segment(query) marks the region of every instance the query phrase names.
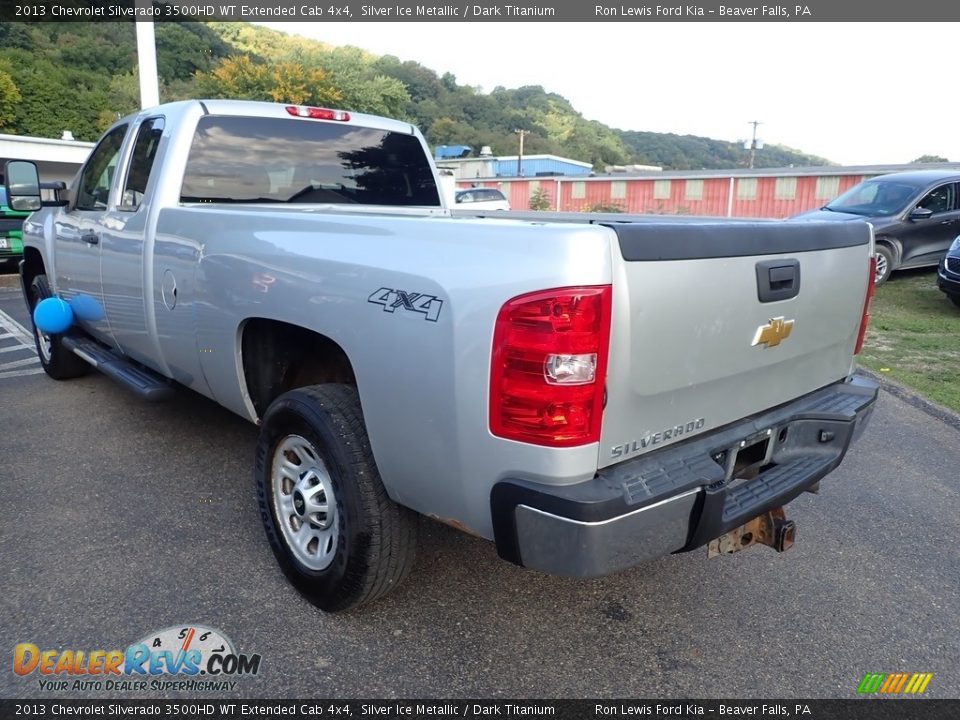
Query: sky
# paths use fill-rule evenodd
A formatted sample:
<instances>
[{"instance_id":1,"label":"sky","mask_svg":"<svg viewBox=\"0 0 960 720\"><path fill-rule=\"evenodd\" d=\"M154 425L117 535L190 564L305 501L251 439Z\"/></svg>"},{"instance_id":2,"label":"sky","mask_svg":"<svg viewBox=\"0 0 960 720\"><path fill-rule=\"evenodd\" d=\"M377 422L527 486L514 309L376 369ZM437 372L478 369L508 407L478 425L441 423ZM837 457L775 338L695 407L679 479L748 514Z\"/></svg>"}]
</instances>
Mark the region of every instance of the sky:
<instances>
[{"instance_id":1,"label":"sky","mask_svg":"<svg viewBox=\"0 0 960 720\"><path fill-rule=\"evenodd\" d=\"M451 71L459 82L488 92L497 86L539 85L568 99L580 114L615 128L700 135L733 142L751 137L750 121L760 121L757 134L764 143L784 145L843 164L907 163L927 153L960 162L960 92L955 88L957 23L679 23L657 22L557 23L262 23L275 29L339 45L355 45L378 55L390 54L422 64L440 74Z\"/></svg>"}]
</instances>

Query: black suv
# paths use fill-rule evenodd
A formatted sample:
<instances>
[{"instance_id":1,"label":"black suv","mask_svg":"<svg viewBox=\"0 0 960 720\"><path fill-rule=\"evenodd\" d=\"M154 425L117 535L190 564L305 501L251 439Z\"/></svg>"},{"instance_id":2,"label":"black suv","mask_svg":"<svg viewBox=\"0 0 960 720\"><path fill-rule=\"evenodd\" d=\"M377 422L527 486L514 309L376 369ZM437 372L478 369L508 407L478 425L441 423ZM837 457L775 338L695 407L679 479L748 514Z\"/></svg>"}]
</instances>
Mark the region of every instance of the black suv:
<instances>
[{"instance_id":1,"label":"black suv","mask_svg":"<svg viewBox=\"0 0 960 720\"><path fill-rule=\"evenodd\" d=\"M867 220L875 227L877 267L875 283L885 282L894 270L938 265L953 241L960 233L960 170L918 170L879 176L860 183L820 209L796 215L796 219L834 220L838 221Z\"/></svg>"},{"instance_id":2,"label":"black suv","mask_svg":"<svg viewBox=\"0 0 960 720\"><path fill-rule=\"evenodd\" d=\"M960 237L957 237L950 247L946 256L939 266L937 285L959 309L960 307Z\"/></svg>"}]
</instances>

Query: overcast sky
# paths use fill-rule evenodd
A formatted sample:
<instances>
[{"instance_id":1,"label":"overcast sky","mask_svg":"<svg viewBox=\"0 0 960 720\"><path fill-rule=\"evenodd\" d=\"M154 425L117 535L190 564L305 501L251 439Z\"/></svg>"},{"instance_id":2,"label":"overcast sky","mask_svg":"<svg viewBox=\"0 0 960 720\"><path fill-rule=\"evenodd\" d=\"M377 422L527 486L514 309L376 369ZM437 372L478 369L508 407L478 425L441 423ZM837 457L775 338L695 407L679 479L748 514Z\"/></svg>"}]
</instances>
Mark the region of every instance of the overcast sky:
<instances>
[{"instance_id":1,"label":"overcast sky","mask_svg":"<svg viewBox=\"0 0 960 720\"><path fill-rule=\"evenodd\" d=\"M906 163L928 153L960 162L960 93L957 83L957 23L642 23L263 23L278 30L418 62L440 74L452 71L460 84L478 86L487 92L498 86L540 85L569 99L578 112L615 128L692 134L733 141L750 137L749 120L761 120L757 137L845 164Z\"/></svg>"}]
</instances>

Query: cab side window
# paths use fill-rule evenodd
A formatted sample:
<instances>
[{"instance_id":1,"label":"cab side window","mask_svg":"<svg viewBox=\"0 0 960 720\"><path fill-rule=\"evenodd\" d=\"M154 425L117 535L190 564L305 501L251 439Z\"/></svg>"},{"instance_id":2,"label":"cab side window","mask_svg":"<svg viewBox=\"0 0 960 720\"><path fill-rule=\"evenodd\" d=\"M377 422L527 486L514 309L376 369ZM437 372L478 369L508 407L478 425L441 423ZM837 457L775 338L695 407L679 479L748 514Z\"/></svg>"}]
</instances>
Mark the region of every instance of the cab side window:
<instances>
[{"instance_id":1,"label":"cab side window","mask_svg":"<svg viewBox=\"0 0 960 720\"><path fill-rule=\"evenodd\" d=\"M92 152L79 179L75 208L79 210L102 210L107 208L109 193L119 159L120 151L127 128L126 124L115 128L102 139Z\"/></svg>"},{"instance_id":2,"label":"cab side window","mask_svg":"<svg viewBox=\"0 0 960 720\"><path fill-rule=\"evenodd\" d=\"M134 211L139 208L146 190L164 127L164 118L152 118L144 121L139 128L131 157L124 188L121 196L119 209L127 211Z\"/></svg>"}]
</instances>

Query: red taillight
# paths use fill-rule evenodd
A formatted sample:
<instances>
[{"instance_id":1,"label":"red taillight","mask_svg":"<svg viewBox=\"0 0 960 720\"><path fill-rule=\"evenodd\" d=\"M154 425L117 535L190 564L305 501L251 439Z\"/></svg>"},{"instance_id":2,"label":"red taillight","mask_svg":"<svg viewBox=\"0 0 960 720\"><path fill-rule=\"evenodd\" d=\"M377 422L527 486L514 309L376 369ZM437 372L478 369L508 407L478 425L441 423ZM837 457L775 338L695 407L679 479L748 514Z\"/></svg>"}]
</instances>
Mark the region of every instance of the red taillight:
<instances>
[{"instance_id":1,"label":"red taillight","mask_svg":"<svg viewBox=\"0 0 960 720\"><path fill-rule=\"evenodd\" d=\"M292 106L285 106L288 113L297 117L326 120L345 121L350 121L350 114L346 111L304 106Z\"/></svg>"},{"instance_id":2,"label":"red taillight","mask_svg":"<svg viewBox=\"0 0 960 720\"><path fill-rule=\"evenodd\" d=\"M870 303L875 291L875 277L877 262L875 256L871 256L868 267L869 273L866 294L864 302L859 331L855 347L854 355L861 353L870 319Z\"/></svg>"},{"instance_id":3,"label":"red taillight","mask_svg":"<svg viewBox=\"0 0 960 720\"><path fill-rule=\"evenodd\" d=\"M554 447L576 446L599 441L602 416L610 333L612 292L611 285L554 289L527 294L512 299L502 307L496 321L493 342L490 396L490 428L493 435L518 441Z\"/></svg>"}]
</instances>

